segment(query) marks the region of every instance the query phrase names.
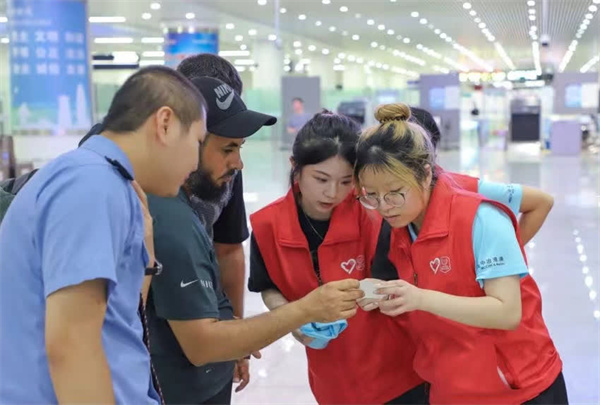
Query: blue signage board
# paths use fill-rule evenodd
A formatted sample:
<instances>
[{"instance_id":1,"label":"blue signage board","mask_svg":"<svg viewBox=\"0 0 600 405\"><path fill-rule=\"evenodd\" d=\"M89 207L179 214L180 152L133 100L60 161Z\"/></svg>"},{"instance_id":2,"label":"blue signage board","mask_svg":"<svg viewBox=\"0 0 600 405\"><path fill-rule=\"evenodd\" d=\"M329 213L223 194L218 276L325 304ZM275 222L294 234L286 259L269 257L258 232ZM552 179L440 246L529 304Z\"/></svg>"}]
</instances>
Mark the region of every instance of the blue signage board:
<instances>
[{"instance_id":1,"label":"blue signage board","mask_svg":"<svg viewBox=\"0 0 600 405\"><path fill-rule=\"evenodd\" d=\"M572 85L566 86L565 91L565 106L568 108L582 108L582 86L579 84L574 84Z\"/></svg>"},{"instance_id":2,"label":"blue signage board","mask_svg":"<svg viewBox=\"0 0 600 405\"><path fill-rule=\"evenodd\" d=\"M445 109L446 103L446 90L443 86L429 89L429 103L430 109L435 110L441 110Z\"/></svg>"},{"instance_id":3,"label":"blue signage board","mask_svg":"<svg viewBox=\"0 0 600 405\"><path fill-rule=\"evenodd\" d=\"M90 128L92 115L90 87L90 69L87 34L87 9L85 0L10 0L8 4L11 105L12 126L14 134L40 134L57 135L85 133Z\"/></svg>"},{"instance_id":4,"label":"blue signage board","mask_svg":"<svg viewBox=\"0 0 600 405\"><path fill-rule=\"evenodd\" d=\"M166 35L164 48L165 56L165 65L172 67L176 67L182 60L191 55L202 53L207 53L218 54L219 48L219 38L218 31L214 30L200 30L192 32L186 31L181 32L175 31L169 31Z\"/></svg>"}]
</instances>

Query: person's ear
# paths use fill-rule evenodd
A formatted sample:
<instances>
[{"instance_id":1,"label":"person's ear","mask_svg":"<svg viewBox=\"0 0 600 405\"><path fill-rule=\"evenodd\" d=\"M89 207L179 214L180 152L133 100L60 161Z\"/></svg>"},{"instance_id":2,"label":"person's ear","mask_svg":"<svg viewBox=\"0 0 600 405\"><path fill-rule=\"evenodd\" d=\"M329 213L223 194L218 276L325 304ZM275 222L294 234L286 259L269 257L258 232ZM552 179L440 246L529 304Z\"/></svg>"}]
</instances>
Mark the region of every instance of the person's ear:
<instances>
[{"instance_id":1,"label":"person's ear","mask_svg":"<svg viewBox=\"0 0 600 405\"><path fill-rule=\"evenodd\" d=\"M301 176L301 171L303 170L297 170L298 166L297 162L295 161L293 157L290 157L289 160L292 168L293 178L293 182L298 182Z\"/></svg>"},{"instance_id":2,"label":"person's ear","mask_svg":"<svg viewBox=\"0 0 600 405\"><path fill-rule=\"evenodd\" d=\"M433 180L433 170L431 165L429 164L428 163L425 167L427 174L425 181L425 186L424 184L426 190L430 188Z\"/></svg>"},{"instance_id":3,"label":"person's ear","mask_svg":"<svg viewBox=\"0 0 600 405\"><path fill-rule=\"evenodd\" d=\"M154 123L156 130L156 136L158 141L163 145L169 143L169 137L174 129L170 128L175 124L176 118L174 112L170 107L165 106L158 109L154 116Z\"/></svg>"}]
</instances>

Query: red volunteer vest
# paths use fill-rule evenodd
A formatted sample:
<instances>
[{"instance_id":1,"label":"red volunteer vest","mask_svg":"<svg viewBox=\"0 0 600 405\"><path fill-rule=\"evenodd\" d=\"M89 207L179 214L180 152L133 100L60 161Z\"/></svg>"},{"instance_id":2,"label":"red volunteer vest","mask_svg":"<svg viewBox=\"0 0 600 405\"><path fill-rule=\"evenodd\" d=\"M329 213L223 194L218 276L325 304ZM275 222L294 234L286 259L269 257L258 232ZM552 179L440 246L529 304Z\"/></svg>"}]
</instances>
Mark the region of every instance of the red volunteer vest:
<instances>
[{"instance_id":1,"label":"red volunteer vest","mask_svg":"<svg viewBox=\"0 0 600 405\"><path fill-rule=\"evenodd\" d=\"M542 317L540 292L532 277L526 276L521 280L522 318L520 326L515 331L503 331L471 327L421 311L408 312L409 332L417 344L413 369L424 379L431 383L430 400L431 404L519 404L535 397L551 385L562 369L562 363L551 339ZM472 227L476 212L482 201L492 203L509 215L517 229L516 219L510 210L501 204L486 200L482 196L456 188L457 176L442 173L432 194L427 213L417 240L412 244L407 228L393 229L389 256L398 271L400 278L416 282L420 288L435 290L455 295L479 297L486 295L475 280L475 266L472 245ZM481 264L491 266L502 261L503 257L494 257ZM473 189L473 182L464 177L462 183Z\"/></svg>"},{"instance_id":2,"label":"red volunteer vest","mask_svg":"<svg viewBox=\"0 0 600 405\"><path fill-rule=\"evenodd\" d=\"M366 312L359 309L357 315L348 320L348 328L337 338L329 342L328 346L322 350L306 349L308 360L309 381L313 393L320 404L382 404L403 394L423 382L412 369L414 346L404 330L396 326L393 319L383 315L378 311ZM319 286L314 270L306 238L299 223L294 195L291 190L286 196L250 216L252 229L270 277L284 296L290 301L298 300ZM352 193L334 209L326 238L317 250L323 283L350 278L361 279L370 277L370 263L375 251L381 218L369 217Z\"/></svg>"}]
</instances>

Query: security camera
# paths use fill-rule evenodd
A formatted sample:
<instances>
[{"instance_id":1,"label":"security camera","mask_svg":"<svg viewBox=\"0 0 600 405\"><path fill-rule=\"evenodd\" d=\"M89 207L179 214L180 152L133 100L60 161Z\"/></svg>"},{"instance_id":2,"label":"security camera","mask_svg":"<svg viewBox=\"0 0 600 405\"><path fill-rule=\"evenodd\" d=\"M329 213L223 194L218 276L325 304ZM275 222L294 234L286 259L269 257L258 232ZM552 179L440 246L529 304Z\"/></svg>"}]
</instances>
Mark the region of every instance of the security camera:
<instances>
[{"instance_id":1,"label":"security camera","mask_svg":"<svg viewBox=\"0 0 600 405\"><path fill-rule=\"evenodd\" d=\"M548 34L544 34L540 36L540 43L542 47L549 47L550 45L550 37Z\"/></svg>"}]
</instances>

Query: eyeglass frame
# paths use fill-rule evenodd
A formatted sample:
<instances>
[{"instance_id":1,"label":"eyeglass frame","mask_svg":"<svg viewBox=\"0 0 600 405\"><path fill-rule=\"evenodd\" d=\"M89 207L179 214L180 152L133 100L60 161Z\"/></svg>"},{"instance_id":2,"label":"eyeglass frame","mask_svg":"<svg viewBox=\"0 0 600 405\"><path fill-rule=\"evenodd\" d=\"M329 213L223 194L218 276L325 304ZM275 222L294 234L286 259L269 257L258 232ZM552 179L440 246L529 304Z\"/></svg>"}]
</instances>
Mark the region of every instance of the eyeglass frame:
<instances>
[{"instance_id":1,"label":"eyeglass frame","mask_svg":"<svg viewBox=\"0 0 600 405\"><path fill-rule=\"evenodd\" d=\"M390 191L383 196L383 198L379 196L369 196L365 195L357 196L356 198L365 208L370 210L374 210L378 209L381 204L382 199L389 205L396 208L399 208L405 205L406 201L406 192L394 191ZM394 196L396 195L401 196L403 200L402 204L393 204L388 201L388 196ZM373 198L377 201L377 205L373 207L371 206L367 206L361 198Z\"/></svg>"}]
</instances>

